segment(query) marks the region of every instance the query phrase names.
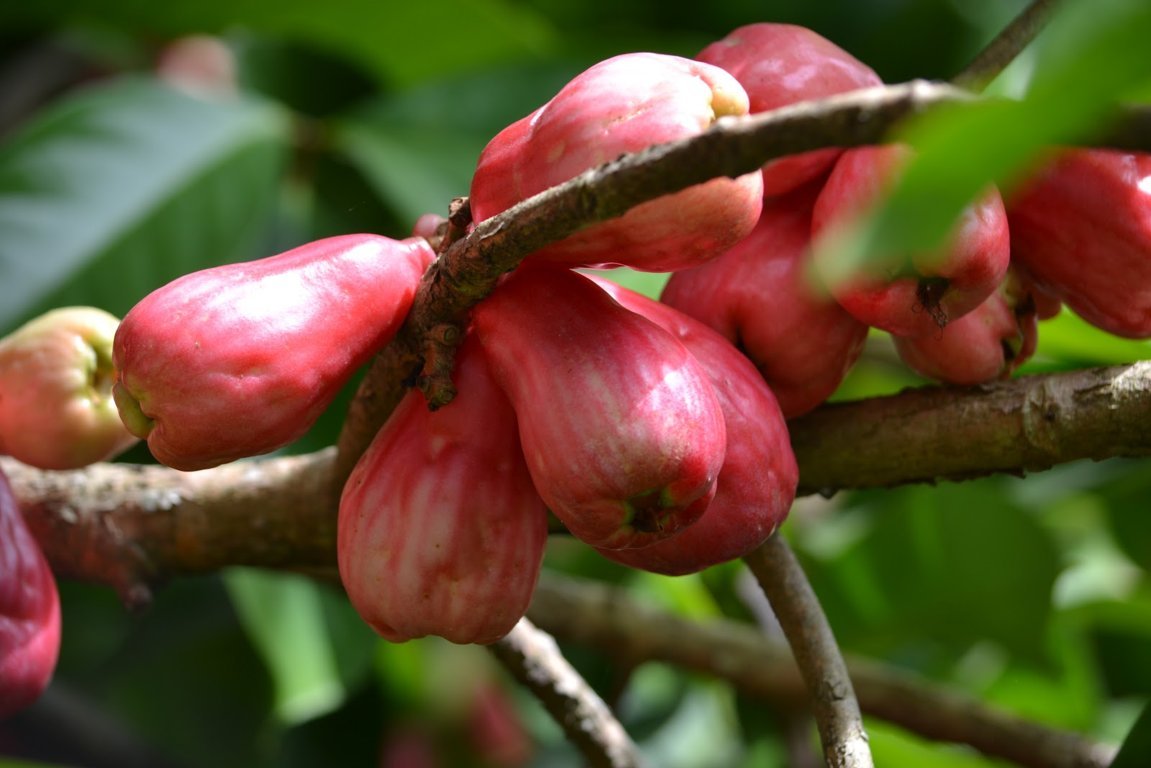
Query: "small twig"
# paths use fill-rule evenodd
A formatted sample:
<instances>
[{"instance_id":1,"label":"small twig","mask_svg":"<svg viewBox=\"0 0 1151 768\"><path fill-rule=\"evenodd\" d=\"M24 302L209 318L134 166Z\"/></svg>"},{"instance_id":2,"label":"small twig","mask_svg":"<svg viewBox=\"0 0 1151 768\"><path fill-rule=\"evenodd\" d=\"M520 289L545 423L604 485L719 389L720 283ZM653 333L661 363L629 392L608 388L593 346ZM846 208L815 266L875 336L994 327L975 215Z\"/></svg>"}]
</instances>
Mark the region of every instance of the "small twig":
<instances>
[{"instance_id":1,"label":"small twig","mask_svg":"<svg viewBox=\"0 0 1151 768\"><path fill-rule=\"evenodd\" d=\"M562 655L553 638L537 628L526 618L520 621L507 636L490 646L493 653L513 676L535 695L592 768L638 768L644 764L639 750L605 703Z\"/></svg>"},{"instance_id":2,"label":"small twig","mask_svg":"<svg viewBox=\"0 0 1151 768\"><path fill-rule=\"evenodd\" d=\"M744 558L770 602L793 652L797 665L811 695L811 706L818 728L828 768L871 768L873 763L860 709L847 668L825 615L798 561L778 531L762 545Z\"/></svg>"},{"instance_id":3,"label":"small twig","mask_svg":"<svg viewBox=\"0 0 1151 768\"><path fill-rule=\"evenodd\" d=\"M1046 25L1056 7L1056 0L1033 0L1017 17L994 38L951 82L957 86L976 92L981 91L1011 63L1034 39Z\"/></svg>"},{"instance_id":4,"label":"small twig","mask_svg":"<svg viewBox=\"0 0 1151 768\"><path fill-rule=\"evenodd\" d=\"M563 641L597 649L618 661L660 661L728 682L745 695L774 703L783 709L804 706L809 696L787 644L764 636L754 627L724 619L689 620L632 597L624 590L607 584L544 573L528 615L540 626ZM965 744L990 757L1006 760L1028 768L1107 768L1116 750L1073 733L1044 726L1004 712L885 663L848 658L847 663L863 711L928 739Z\"/></svg>"}]
</instances>

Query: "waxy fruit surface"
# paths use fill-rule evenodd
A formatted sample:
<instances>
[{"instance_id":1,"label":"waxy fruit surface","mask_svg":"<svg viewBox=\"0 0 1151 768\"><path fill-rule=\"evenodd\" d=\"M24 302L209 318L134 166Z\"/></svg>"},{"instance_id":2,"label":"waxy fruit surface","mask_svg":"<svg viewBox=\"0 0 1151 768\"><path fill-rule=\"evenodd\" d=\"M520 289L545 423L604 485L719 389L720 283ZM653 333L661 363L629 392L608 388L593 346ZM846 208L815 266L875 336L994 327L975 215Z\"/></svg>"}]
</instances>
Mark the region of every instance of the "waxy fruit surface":
<instances>
[{"instance_id":1,"label":"waxy fruit surface","mask_svg":"<svg viewBox=\"0 0 1151 768\"><path fill-rule=\"evenodd\" d=\"M845 310L811 275L811 211L819 186L811 184L782 196L766 200L760 220L751 234L714 260L701 266L671 274L660 300L715 329L750 358L774 393L785 416L790 419L816 408L835 391L863 350L869 328Z\"/></svg>"},{"instance_id":2,"label":"waxy fruit surface","mask_svg":"<svg viewBox=\"0 0 1151 768\"><path fill-rule=\"evenodd\" d=\"M621 306L585 276L556 266L521 266L473 311L473 325L497 378L516 410L524 453L537 489L549 507L573 535L594 546L610 548L640 547L674 534L700 517L712 495L727 445L722 409L706 372L680 342L662 328Z\"/></svg>"},{"instance_id":3,"label":"waxy fruit surface","mask_svg":"<svg viewBox=\"0 0 1151 768\"><path fill-rule=\"evenodd\" d=\"M0 719L32 704L48 685L55 669L60 642L61 618L56 582L38 543L28 530L6 476L0 470Z\"/></svg>"},{"instance_id":4,"label":"waxy fruit surface","mask_svg":"<svg viewBox=\"0 0 1151 768\"><path fill-rule=\"evenodd\" d=\"M1119 151L1078 149L1063 151L1045 165L1011 198L1008 210L1011 229L1012 256L1042 288L1092 324L1112 334L1132 338L1151 338L1151 153L1128 153Z\"/></svg>"},{"instance_id":5,"label":"waxy fruit surface","mask_svg":"<svg viewBox=\"0 0 1151 768\"><path fill-rule=\"evenodd\" d=\"M394 336L409 309L421 277L435 255L422 237L400 241L364 234L325 238L266 259L225 265L185 275L149 294L126 314L115 337L114 360L118 375L113 391L123 421L133 433L146 440L154 456L164 464L180 470L196 470L275 450L301 437L327 407L353 373Z\"/></svg>"},{"instance_id":6,"label":"waxy fruit surface","mask_svg":"<svg viewBox=\"0 0 1151 768\"><path fill-rule=\"evenodd\" d=\"M812 221L814 260L821 277L837 300L861 322L903 336L931 335L976 307L995 291L1006 275L1010 259L1010 239L1006 214L998 191L993 188L965 208L942 248L932 252L879 254L877 259L844 275L840 273L836 240L886 193L913 152L909 147L894 144L845 150L816 200Z\"/></svg>"},{"instance_id":7,"label":"waxy fruit surface","mask_svg":"<svg viewBox=\"0 0 1151 768\"><path fill-rule=\"evenodd\" d=\"M0 452L37 468L51 470L74 469L114 457L137 442L120 419L111 391L114 378L112 346L119 319L102 309L78 306L54 309L27 322L0 341Z\"/></svg>"},{"instance_id":8,"label":"waxy fruit surface","mask_svg":"<svg viewBox=\"0 0 1151 768\"><path fill-rule=\"evenodd\" d=\"M422 394L412 389L401 401L359 461L345 485L339 507L337 560L347 595L362 618L382 636L394 643L433 634L457 643L491 643L508 633L525 612L537 582L547 536L547 514L523 460L514 411L493 379L474 339L468 336L458 354L455 381L458 393L450 404L430 412Z\"/></svg>"},{"instance_id":9,"label":"waxy fruit surface","mask_svg":"<svg viewBox=\"0 0 1151 768\"><path fill-rule=\"evenodd\" d=\"M914 337L893 337L895 349L901 360L920 375L942 382L957 385L976 385L1007 377L1034 354L1037 345L1038 319L1035 301L1027 286L1012 270L999 289L975 309L949 324L934 335Z\"/></svg>"},{"instance_id":10,"label":"waxy fruit surface","mask_svg":"<svg viewBox=\"0 0 1151 768\"><path fill-rule=\"evenodd\" d=\"M627 153L701 134L722 117L748 114L748 95L731 75L712 65L674 56L652 53L629 53L602 61L577 76L546 104L498 133L482 152L471 184L470 203L474 221L483 221L536 194ZM735 179L718 178L642 204L617 218L602 222L531 254L530 259L552 261L575 266L619 263L645 271L670 271L701 263L737 241L754 226L762 199L762 176L755 172Z\"/></svg>"},{"instance_id":11,"label":"waxy fruit surface","mask_svg":"<svg viewBox=\"0 0 1151 768\"><path fill-rule=\"evenodd\" d=\"M748 94L751 114L761 113L799 102L818 99L858 89L881 86L883 81L872 69L843 49L817 33L802 26L777 23L756 23L737 28L723 38L706 46L695 58L720 67L737 78ZM764 195L769 196L783 194L829 172L842 149L827 148L771 160L763 168Z\"/></svg>"},{"instance_id":12,"label":"waxy fruit surface","mask_svg":"<svg viewBox=\"0 0 1151 768\"><path fill-rule=\"evenodd\" d=\"M700 519L673 537L637 549L599 550L605 557L630 566L668 575L683 575L744 556L764 542L786 518L796 493L798 470L784 417L774 396L754 366L723 336L674 308L603 280L597 282L622 305L654 322L680 340L707 372L723 410L727 435L726 456L717 481L717 491Z\"/></svg>"}]
</instances>

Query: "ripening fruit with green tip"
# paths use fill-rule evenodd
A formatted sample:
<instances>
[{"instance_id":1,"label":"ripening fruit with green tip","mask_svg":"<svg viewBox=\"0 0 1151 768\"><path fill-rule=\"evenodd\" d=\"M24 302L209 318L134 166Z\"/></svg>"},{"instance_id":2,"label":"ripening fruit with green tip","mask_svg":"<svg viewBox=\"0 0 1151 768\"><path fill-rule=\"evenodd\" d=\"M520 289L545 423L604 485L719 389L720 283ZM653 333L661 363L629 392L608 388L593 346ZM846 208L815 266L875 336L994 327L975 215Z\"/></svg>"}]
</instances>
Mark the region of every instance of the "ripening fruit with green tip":
<instances>
[{"instance_id":1,"label":"ripening fruit with green tip","mask_svg":"<svg viewBox=\"0 0 1151 768\"><path fill-rule=\"evenodd\" d=\"M83 306L56 308L34 318L0 340L0 452L32 466L50 470L74 469L115 457L138 441L122 422L111 394L115 374L111 347L120 319L100 308Z\"/></svg>"},{"instance_id":2,"label":"ripening fruit with green tip","mask_svg":"<svg viewBox=\"0 0 1151 768\"><path fill-rule=\"evenodd\" d=\"M643 150L653 145L693 137L705 132L723 118L748 115L748 96L731 74L704 62L658 53L627 53L601 61L573 78L547 103L497 134L481 153L470 188L470 204L474 221L481 222L536 194L627 153ZM717 178L638 205L620 217L600 222L533 253L528 259L580 266L620 263L644 271L671 271L704 262L743 237L755 224L762 198L762 178L758 172L734 178Z\"/></svg>"}]
</instances>

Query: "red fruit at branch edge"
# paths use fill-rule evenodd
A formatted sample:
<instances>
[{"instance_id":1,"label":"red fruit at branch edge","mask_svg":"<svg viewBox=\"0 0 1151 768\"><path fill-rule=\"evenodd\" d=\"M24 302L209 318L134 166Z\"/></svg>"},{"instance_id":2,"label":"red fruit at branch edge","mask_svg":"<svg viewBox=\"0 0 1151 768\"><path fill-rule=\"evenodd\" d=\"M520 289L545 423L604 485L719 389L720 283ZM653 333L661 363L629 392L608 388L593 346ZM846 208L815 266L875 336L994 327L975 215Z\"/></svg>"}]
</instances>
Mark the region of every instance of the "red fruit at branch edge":
<instances>
[{"instance_id":1,"label":"red fruit at branch edge","mask_svg":"<svg viewBox=\"0 0 1151 768\"><path fill-rule=\"evenodd\" d=\"M424 239L397 240L361 233L323 239L266 259L225 265L188 274L152 292L128 312L115 336L114 361L118 374L112 393L127 429L146 440L155 458L180 471L201 469L272 451L300 438L327 407L353 373L394 336L409 309L421 276L435 255Z\"/></svg>"},{"instance_id":2,"label":"red fruit at branch edge","mask_svg":"<svg viewBox=\"0 0 1151 768\"><path fill-rule=\"evenodd\" d=\"M721 67L739 81L748 94L751 114L766 112L795 103L822 98L862 88L881 86L883 81L872 69L843 49L810 29L796 25L772 23L757 23L740 27L702 50L695 59ZM833 148L802 153L769 161L763 168L764 195L769 196L783 194L829 172L842 149Z\"/></svg>"},{"instance_id":3,"label":"red fruit at branch edge","mask_svg":"<svg viewBox=\"0 0 1151 768\"><path fill-rule=\"evenodd\" d=\"M338 525L338 565L349 599L364 620L393 643L434 634L456 643L490 643L504 636L525 613L537 581L547 536L547 513L525 466L513 409L493 379L474 339L469 335L458 353L456 374L457 396L447 406L431 412L419 391L406 394L351 473L341 496Z\"/></svg>"},{"instance_id":4,"label":"red fruit at branch edge","mask_svg":"<svg viewBox=\"0 0 1151 768\"><path fill-rule=\"evenodd\" d=\"M908 337L893 337L896 352L910 368L925 377L954 385L975 385L1006 378L1034 354L1037 344L1037 317L1036 302L1025 284L1012 271L998 290L974 310L947 325L934 336Z\"/></svg>"},{"instance_id":5,"label":"red fruit at branch edge","mask_svg":"<svg viewBox=\"0 0 1151 768\"><path fill-rule=\"evenodd\" d=\"M900 336L931 335L981 304L1004 279L1010 259L1010 241L1007 219L999 193L993 188L965 209L942 250L928 253L887 254L843 280L839 277L834 243L841 230L879 201L913 151L904 144L851 148L841 155L815 203L812 222L814 261L818 272L841 305L862 322Z\"/></svg>"},{"instance_id":6,"label":"red fruit at branch edge","mask_svg":"<svg viewBox=\"0 0 1151 768\"><path fill-rule=\"evenodd\" d=\"M1041 288L1065 303L1084 320L1110 333L1129 338L1151 338L1151 154L1089 149L1075 149L1062 151L1031 177L1009 201L1012 255Z\"/></svg>"},{"instance_id":7,"label":"red fruit at branch edge","mask_svg":"<svg viewBox=\"0 0 1151 768\"><path fill-rule=\"evenodd\" d=\"M583 275L555 266L522 267L513 273L473 310L473 326L496 375L515 409L526 460L539 494L572 534L591 545L615 549L642 546L670 536L697 520L715 491L715 481L724 458L726 435L722 410L706 372L678 340L657 325L624 308Z\"/></svg>"},{"instance_id":8,"label":"red fruit at branch edge","mask_svg":"<svg viewBox=\"0 0 1151 768\"><path fill-rule=\"evenodd\" d=\"M110 392L115 375L112 359L113 338L120 320L96 307L63 307L43 313L0 340L0 452L32 466L52 470L74 469L114 457L138 441L123 425Z\"/></svg>"},{"instance_id":9,"label":"red fruit at branch edge","mask_svg":"<svg viewBox=\"0 0 1151 768\"><path fill-rule=\"evenodd\" d=\"M38 543L28 530L6 476L0 470L0 719L32 704L48 685L55 669L60 642L61 618L56 582Z\"/></svg>"},{"instance_id":10,"label":"red fruit at branch edge","mask_svg":"<svg viewBox=\"0 0 1151 768\"><path fill-rule=\"evenodd\" d=\"M758 224L751 234L709 264L671 274L660 300L715 329L751 359L774 394L785 417L790 418L806 413L825 401L835 391L863 350L869 328L841 307L811 276L811 210L820 186L812 184L766 201Z\"/></svg>"},{"instance_id":11,"label":"red fruit at branch edge","mask_svg":"<svg viewBox=\"0 0 1151 768\"><path fill-rule=\"evenodd\" d=\"M654 144L688 138L708 130L720 117L747 115L748 97L734 77L715 66L679 57L652 53L628 53L602 61L571 80L547 104L501 131L482 152L471 184L470 201L473 218L478 224L525 199L626 153L640 151ZM574 266L620 264L646 271L670 271L701 263L741 239L755 224L762 198L762 176L753 173L734 179L718 178L639 205L617 218L597 224L536 252L530 257Z\"/></svg>"},{"instance_id":12,"label":"red fruit at branch edge","mask_svg":"<svg viewBox=\"0 0 1151 768\"><path fill-rule=\"evenodd\" d=\"M706 370L723 410L727 434L726 456L718 478L716 494L699 520L673 537L635 550L598 550L608 558L627 565L667 575L680 575L699 571L713 565L741 557L762 544L785 519L794 500L798 479L798 469L784 418L775 398L753 365L728 340L705 325L671 307L603 280L596 280L618 303L658 324L681 341Z\"/></svg>"}]
</instances>

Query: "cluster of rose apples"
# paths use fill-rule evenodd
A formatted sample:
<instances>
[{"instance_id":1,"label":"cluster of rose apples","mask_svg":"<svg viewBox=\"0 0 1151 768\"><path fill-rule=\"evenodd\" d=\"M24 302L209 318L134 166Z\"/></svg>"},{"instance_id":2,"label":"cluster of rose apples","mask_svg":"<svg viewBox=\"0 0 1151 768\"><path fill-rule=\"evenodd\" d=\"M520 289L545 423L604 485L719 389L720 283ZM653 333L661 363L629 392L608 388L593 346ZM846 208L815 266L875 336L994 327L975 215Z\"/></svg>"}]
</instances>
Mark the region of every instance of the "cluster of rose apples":
<instances>
[{"instance_id":1,"label":"cluster of rose apples","mask_svg":"<svg viewBox=\"0 0 1151 768\"><path fill-rule=\"evenodd\" d=\"M1054 153L1007 201L993 188L971 204L937 253L899 254L845 276L836 258L835 240L893 184L912 149L887 145L786 156L739 178L720 178L659 198L534 252L475 307L454 364L455 400L434 411L415 390L401 401L353 470L340 499L338 557L342 580L357 611L385 638L400 641L433 633L457 642L491 642L505 634L525 611L539 575L551 512L574 535L614 561L664 574L684 574L742 556L765 540L786 517L798 480L785 420L815 408L835 390L859 355L870 327L888 331L908 366L939 381L968 385L1006 376L1035 350L1037 321L1067 305L1098 327L1125 337L1151 337L1151 155L1079 149ZM354 373L397 334L435 252L427 239L357 234L319 240L270 258L212 268L177 279L142 299L102 341L70 325L72 363L79 349L93 350L81 380L53 390L95 402L110 389L119 413L110 432L73 415L59 421L84 427L43 440L44 415L33 429L19 425L36 409L29 396L52 355L27 353L47 331L22 329L0 345L0 450L37 466L60 469L108 458L141 437L161 463L195 471L278 449L301 437ZM701 134L721 120L881 84L873 70L812 31L787 24L744 26L691 59L652 53L625 54L603 61L574 78L547 103L494 136L479 158L468 199L476 223L626 152ZM671 274L659 302L579 270L613 265ZM16 555L0 547L0 619L18 615L13 574L39 568L26 540ZM18 658L22 635L0 628L1 658ZM0 485L0 526L20 524Z\"/></svg>"}]
</instances>

